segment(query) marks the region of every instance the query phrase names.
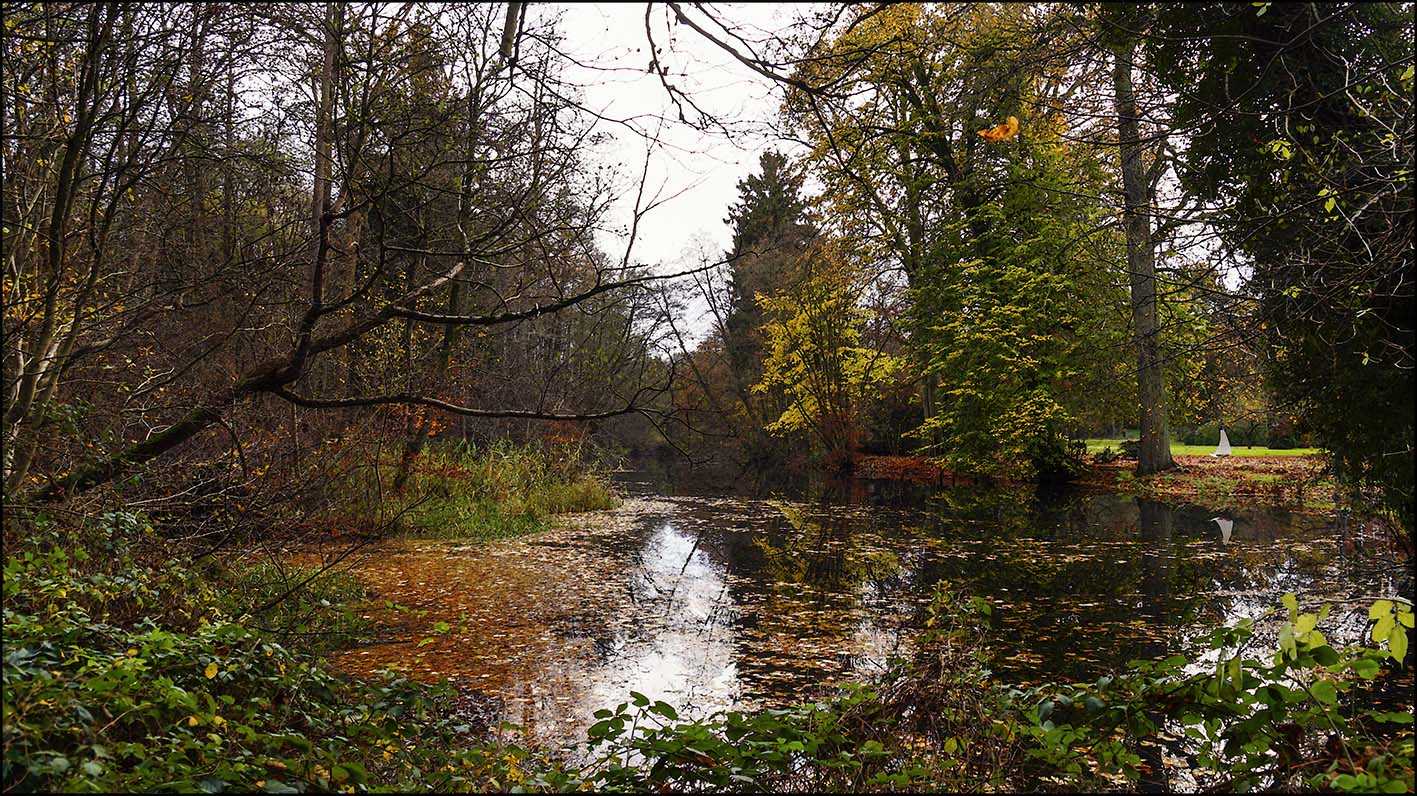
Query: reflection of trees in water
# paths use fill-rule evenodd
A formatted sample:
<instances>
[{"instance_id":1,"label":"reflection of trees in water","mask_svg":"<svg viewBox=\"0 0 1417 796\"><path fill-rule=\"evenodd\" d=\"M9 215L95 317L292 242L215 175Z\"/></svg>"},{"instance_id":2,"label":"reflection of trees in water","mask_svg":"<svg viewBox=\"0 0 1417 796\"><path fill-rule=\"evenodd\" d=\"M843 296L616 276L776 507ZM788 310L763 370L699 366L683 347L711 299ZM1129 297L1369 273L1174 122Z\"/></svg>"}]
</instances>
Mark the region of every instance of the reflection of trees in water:
<instances>
[{"instance_id":1,"label":"reflection of trees in water","mask_svg":"<svg viewBox=\"0 0 1417 796\"><path fill-rule=\"evenodd\" d=\"M883 628L918 625L923 598L940 580L1000 603L1006 625L996 638L1001 658L1026 652L1022 658L997 661L997 670L1016 678L1091 676L1135 658L1157 657L1184 635L1178 628L1221 621L1233 607L1229 593L1267 588L1274 571L1293 572L1292 532L1263 511L1236 511L1235 544L1222 546L1210 509L1111 496L1015 489L945 489L926 511L874 506L871 495L837 491L825 495L848 504L683 499L672 517L697 552L725 572L725 615L708 621L733 625L733 656L744 684L757 693L781 693L851 674L864 637L882 638ZM642 546L620 552L629 568L649 566ZM611 633L593 633L600 656L614 657ZM621 630L641 635L650 628L632 617ZM1323 568L1306 563L1300 569L1319 578ZM626 613L643 612L649 606L629 604Z\"/></svg>"},{"instance_id":2,"label":"reflection of trees in water","mask_svg":"<svg viewBox=\"0 0 1417 796\"><path fill-rule=\"evenodd\" d=\"M767 535L753 537L753 544L761 553L763 565L761 572L779 591L801 591L793 587L806 587L826 605L848 607L856 602L862 584L870 582L879 590L888 588L889 582L901 575L902 561L896 551L879 547L868 549L855 534L863 523L859 518L834 512L828 504L813 512L801 505L773 502L774 506L788 525L776 542Z\"/></svg>"},{"instance_id":3,"label":"reflection of trees in water","mask_svg":"<svg viewBox=\"0 0 1417 796\"><path fill-rule=\"evenodd\" d=\"M1242 551L1223 548L1205 509L1106 496L1038 495L1030 501L1017 493L946 495L935 519L940 535L952 542L927 564L921 580L953 583L1003 604L1002 656L1024 654L1022 665L1003 663L1000 668L1056 674L1095 672L1106 663L1163 655L1175 629L1205 619L1217 621L1228 607L1214 593L1250 588L1259 574L1275 566L1274 550Z\"/></svg>"},{"instance_id":4,"label":"reflection of trees in water","mask_svg":"<svg viewBox=\"0 0 1417 796\"><path fill-rule=\"evenodd\" d=\"M876 596L899 591L901 558L894 550L862 543L880 538L868 529L861 515L824 502L814 507L783 502L771 502L780 519L773 531L752 536L760 568L750 574L757 587L741 597L753 610L743 610L740 673L747 680L769 686L793 683L798 687L821 682L824 677L849 673L856 667L860 632L877 632L881 617L863 607L863 593L869 589Z\"/></svg>"}]
</instances>

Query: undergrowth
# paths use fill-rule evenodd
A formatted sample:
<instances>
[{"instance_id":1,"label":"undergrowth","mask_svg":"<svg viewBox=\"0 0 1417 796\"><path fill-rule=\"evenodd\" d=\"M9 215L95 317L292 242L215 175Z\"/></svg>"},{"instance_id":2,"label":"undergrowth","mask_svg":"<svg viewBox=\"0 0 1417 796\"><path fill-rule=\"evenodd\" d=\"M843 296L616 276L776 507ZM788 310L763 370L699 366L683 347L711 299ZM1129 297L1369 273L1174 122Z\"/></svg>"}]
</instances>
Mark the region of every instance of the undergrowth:
<instances>
[{"instance_id":1,"label":"undergrowth","mask_svg":"<svg viewBox=\"0 0 1417 796\"><path fill-rule=\"evenodd\" d=\"M387 525L420 538L460 538L484 540L517 536L544 530L551 515L613 508L615 495L606 481L582 467L579 451L549 451L538 445L517 445L503 441L481 449L467 442L426 448L408 462L406 479L399 484L400 462L388 460L352 467L335 492L343 511L377 525Z\"/></svg>"},{"instance_id":2,"label":"undergrowth","mask_svg":"<svg viewBox=\"0 0 1417 796\"><path fill-rule=\"evenodd\" d=\"M422 685L390 672L369 681L332 674L318 653L361 629L342 603L357 593L347 581L321 578L306 582L309 572L232 564L220 566L175 554L142 515L113 511L94 519L57 525L44 515L7 517L4 587L4 788L6 792L258 791L481 790L515 780L516 761L536 758L534 753L486 740L447 687ZM284 593L278 608L251 612Z\"/></svg>"}]
</instances>

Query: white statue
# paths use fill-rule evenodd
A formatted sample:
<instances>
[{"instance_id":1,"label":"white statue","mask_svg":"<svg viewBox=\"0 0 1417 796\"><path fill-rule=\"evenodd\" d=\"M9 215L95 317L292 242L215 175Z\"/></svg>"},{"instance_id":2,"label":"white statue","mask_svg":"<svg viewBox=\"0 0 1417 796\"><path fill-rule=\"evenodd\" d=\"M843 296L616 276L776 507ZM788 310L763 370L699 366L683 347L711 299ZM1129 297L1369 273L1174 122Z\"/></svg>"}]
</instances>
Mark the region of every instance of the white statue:
<instances>
[{"instance_id":1,"label":"white statue","mask_svg":"<svg viewBox=\"0 0 1417 796\"><path fill-rule=\"evenodd\" d=\"M1231 446L1226 432L1222 426L1219 433L1219 443L1216 450L1209 456L1217 458L1226 457L1231 456Z\"/></svg>"}]
</instances>

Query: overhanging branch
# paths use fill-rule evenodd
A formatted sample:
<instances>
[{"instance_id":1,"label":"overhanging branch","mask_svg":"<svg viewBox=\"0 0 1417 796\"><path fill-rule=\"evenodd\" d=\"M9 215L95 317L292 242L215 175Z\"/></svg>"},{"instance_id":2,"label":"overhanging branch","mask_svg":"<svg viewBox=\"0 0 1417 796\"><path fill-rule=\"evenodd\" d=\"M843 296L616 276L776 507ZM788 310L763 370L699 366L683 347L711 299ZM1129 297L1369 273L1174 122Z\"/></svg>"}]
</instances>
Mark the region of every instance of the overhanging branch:
<instances>
[{"instance_id":1,"label":"overhanging branch","mask_svg":"<svg viewBox=\"0 0 1417 796\"><path fill-rule=\"evenodd\" d=\"M540 305L524 310L484 315L466 315L431 313L415 310L408 306L392 306L385 311L391 316L429 323L486 326L525 320L569 308L602 293L655 281L673 279L698 273L728 261L722 261L671 274L649 275L611 282L600 283L584 291L547 304Z\"/></svg>"}]
</instances>

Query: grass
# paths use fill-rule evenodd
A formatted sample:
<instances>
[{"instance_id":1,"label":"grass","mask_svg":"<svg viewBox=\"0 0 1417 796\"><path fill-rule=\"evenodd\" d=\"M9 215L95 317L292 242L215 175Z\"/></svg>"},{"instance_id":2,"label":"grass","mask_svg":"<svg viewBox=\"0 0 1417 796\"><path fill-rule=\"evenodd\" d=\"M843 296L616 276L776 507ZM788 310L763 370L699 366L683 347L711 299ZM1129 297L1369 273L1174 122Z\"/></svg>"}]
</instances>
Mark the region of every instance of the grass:
<instances>
[{"instance_id":1,"label":"grass","mask_svg":"<svg viewBox=\"0 0 1417 796\"><path fill-rule=\"evenodd\" d=\"M1266 447L1232 446L1232 457L1287 457L1317 455L1321 453L1320 449L1310 448L1274 449ZM1172 456L1183 455L1194 456L1212 454L1215 449L1215 445L1187 445L1173 442L1171 446ZM1114 451L1120 451L1122 439L1110 439L1090 438L1085 440L1088 453L1097 453L1109 447Z\"/></svg>"},{"instance_id":2,"label":"grass","mask_svg":"<svg viewBox=\"0 0 1417 796\"><path fill-rule=\"evenodd\" d=\"M551 515L612 508L616 499L607 482L582 470L575 454L553 455L536 445L523 446L502 442L481 450L467 443L430 448L420 453L413 463L409 479L401 492L391 489L396 466L387 464L378 468L377 479L372 468L365 468L348 478L342 491L348 507L357 515L380 522L394 522L406 533L423 538L500 539L544 530Z\"/></svg>"}]
</instances>

